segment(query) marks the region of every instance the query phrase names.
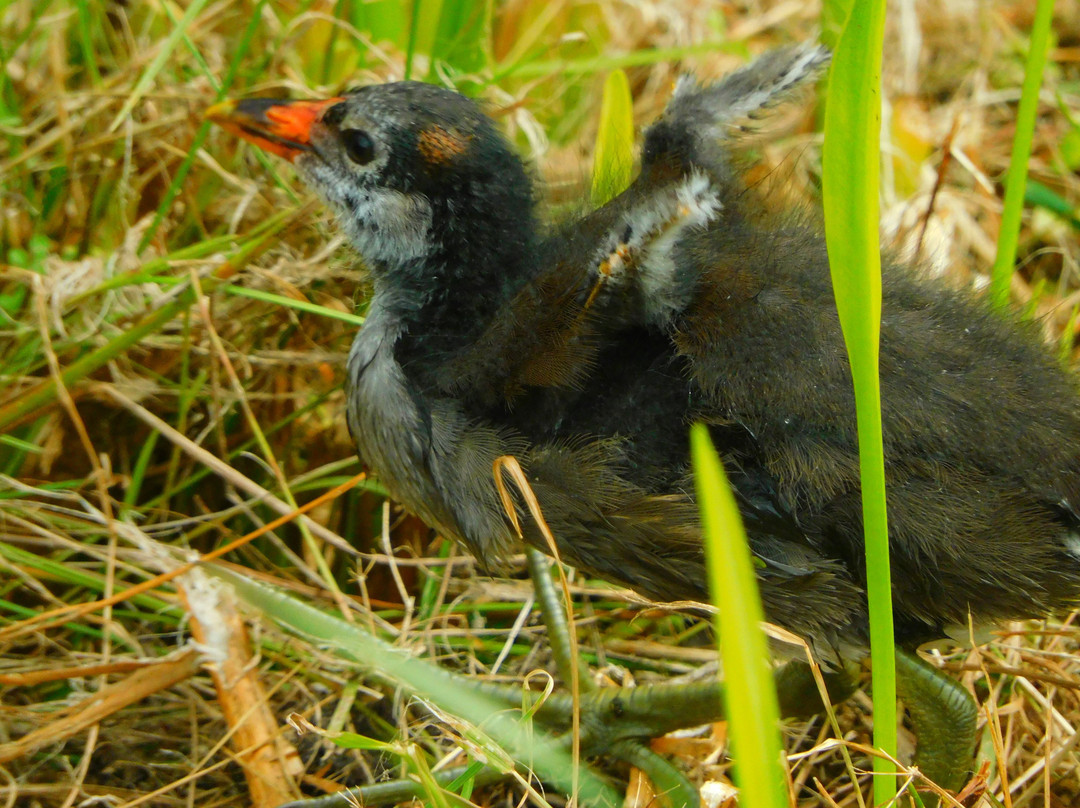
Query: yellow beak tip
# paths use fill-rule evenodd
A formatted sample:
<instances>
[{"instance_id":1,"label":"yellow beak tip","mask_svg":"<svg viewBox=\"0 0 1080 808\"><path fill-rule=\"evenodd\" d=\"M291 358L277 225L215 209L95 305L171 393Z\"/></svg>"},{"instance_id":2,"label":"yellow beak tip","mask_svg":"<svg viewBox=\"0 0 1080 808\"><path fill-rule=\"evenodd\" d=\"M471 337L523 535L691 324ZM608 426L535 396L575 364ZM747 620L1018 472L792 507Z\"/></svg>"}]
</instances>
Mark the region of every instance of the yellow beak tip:
<instances>
[{"instance_id":1,"label":"yellow beak tip","mask_svg":"<svg viewBox=\"0 0 1080 808\"><path fill-rule=\"evenodd\" d=\"M204 111L204 118L212 122L219 122L230 119L233 115L236 107L236 101L232 100L225 100L211 106Z\"/></svg>"}]
</instances>

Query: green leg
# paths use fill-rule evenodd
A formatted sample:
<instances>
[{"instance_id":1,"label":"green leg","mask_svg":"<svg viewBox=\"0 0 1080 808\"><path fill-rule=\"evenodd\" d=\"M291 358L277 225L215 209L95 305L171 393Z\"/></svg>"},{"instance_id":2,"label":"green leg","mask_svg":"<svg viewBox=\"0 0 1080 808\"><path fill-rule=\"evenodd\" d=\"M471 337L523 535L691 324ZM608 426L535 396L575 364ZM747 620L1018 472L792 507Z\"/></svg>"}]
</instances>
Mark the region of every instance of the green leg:
<instances>
[{"instance_id":1,"label":"green leg","mask_svg":"<svg viewBox=\"0 0 1080 808\"><path fill-rule=\"evenodd\" d=\"M591 689L586 665L579 661L581 692L580 717L580 748L583 758L602 754L629 763L645 772L670 808L698 808L697 791L677 767L647 747L649 739L680 729L724 719L722 684L716 679L686 684L660 684L629 688ZM570 681L573 652L561 600L555 590L546 557L531 550L528 561L559 672L564 681ZM420 784L410 779L401 779L339 792L325 797L292 802L280 808L346 808L353 804L374 805L398 802L420 794ZM820 712L823 706L809 665L794 662L776 670L775 677L782 715L804 717ZM535 723L554 733L563 733L562 738L568 745L573 707L571 694L558 690L534 711ZM444 670L440 675L455 680L455 687L481 692L513 709L521 706L523 694L519 688L482 682ZM855 687L844 673L825 675L832 702L845 700ZM505 776L486 766L477 773L477 782L491 782ZM435 775L440 784L446 785L462 773L459 769Z\"/></svg>"},{"instance_id":2,"label":"green leg","mask_svg":"<svg viewBox=\"0 0 1080 808\"><path fill-rule=\"evenodd\" d=\"M577 677L581 699L579 718L582 756L589 756L602 752L631 764L644 771L671 808L696 808L698 801L696 789L674 765L648 748L648 737L634 731L622 732L616 737L605 731L611 721L622 724L613 714L618 706L618 699L604 698L589 675L587 664L578 656L576 660ZM573 681L575 651L564 606L554 584L549 557L533 547L525 547L526 558L558 672L565 683ZM540 722L563 727L572 726L573 698L564 692L561 697L548 702L536 716ZM613 689L604 692L620 692Z\"/></svg>"},{"instance_id":3,"label":"green leg","mask_svg":"<svg viewBox=\"0 0 1080 808\"><path fill-rule=\"evenodd\" d=\"M648 740L672 731L724 719L722 683L717 679L690 683L645 685L633 688L603 688L583 694L581 706L581 752L584 758L604 754L642 769L673 808L697 808L697 791L674 765L648 748ZM775 680L784 717L805 717L821 711L822 706L809 665L794 661L776 670ZM321 798L291 802L280 808L349 808L357 798L363 806L387 804L407 799L420 791L417 782L404 779L351 789ZM554 732L567 732L571 722L572 698L562 690L551 695L534 713L536 723ZM462 688L479 690L506 702L508 707L520 705L522 694L519 688L482 684L468 677L448 674L461 681ZM846 673L824 675L832 702L845 700L855 688ZM477 776L479 782L491 782L505 776L485 766ZM437 777L444 785L460 774L459 769Z\"/></svg>"},{"instance_id":4,"label":"green leg","mask_svg":"<svg viewBox=\"0 0 1080 808\"><path fill-rule=\"evenodd\" d=\"M603 753L644 769L673 808L696 807L697 793L677 768L647 748L648 739L679 729L724 719L721 683L712 680L686 684L663 684L629 688L607 688L581 693L580 747L583 758ZM901 652L898 656L899 682L920 742L919 762L926 774L943 786L958 788L974 747L975 706L964 689L915 657ZM434 687L433 678L458 691L484 694L511 709L520 708L523 696L521 688L495 685L428 665L420 673L405 673L397 651L387 653L381 674L393 681L418 681L420 689ZM255 604L286 602L294 614L281 609L274 612L282 621L314 636L343 640L341 621L331 620L318 611L272 591L235 580L232 585L243 588L244 597ZM810 668L804 663L790 663L774 672L782 715L805 717L822 709ZM350 790L328 797L291 803L292 808L344 808L357 798L367 805L399 801L415 792L416 782L403 780ZM573 703L569 693L555 692L535 710L534 721L554 734L563 733L557 742L568 746ZM382 652L378 640L363 635L349 637L350 654L361 660ZM854 687L843 673L826 675L831 701L845 700ZM568 679L569 644L556 638L553 646L564 649L559 666ZM494 770L482 769L475 775L483 783L502 776ZM548 616L553 635L565 630L565 622ZM546 571L536 579L549 588L552 580ZM553 595L541 592L540 603L558 601ZM459 772L447 773L446 782L453 780Z\"/></svg>"},{"instance_id":5,"label":"green leg","mask_svg":"<svg viewBox=\"0 0 1080 808\"><path fill-rule=\"evenodd\" d=\"M945 788L955 791L963 786L968 772L972 769L976 740L977 707L969 692L957 682L912 653L897 649L896 660L898 693L904 702L917 740L916 764L932 781Z\"/></svg>"},{"instance_id":6,"label":"green leg","mask_svg":"<svg viewBox=\"0 0 1080 808\"><path fill-rule=\"evenodd\" d=\"M278 808L354 808L358 805L363 806L390 805L424 797L425 789L419 781L407 778L401 778L367 786L350 788L325 796L296 800L283 804ZM467 772L470 766L460 766L432 773L432 776L441 787L449 786L453 781ZM499 782L508 776L496 769L484 766L475 775L474 784L479 786Z\"/></svg>"},{"instance_id":7,"label":"green leg","mask_svg":"<svg viewBox=\"0 0 1080 808\"><path fill-rule=\"evenodd\" d=\"M572 681L572 661L574 654L567 617L562 604L562 600L554 584L552 573L552 558L533 547L526 545L525 552L528 570L535 590L542 618L548 631L548 641L551 647L557 672L564 682L568 684ZM592 678L588 676L588 666L579 656L577 662L580 691L584 692L595 689Z\"/></svg>"}]
</instances>

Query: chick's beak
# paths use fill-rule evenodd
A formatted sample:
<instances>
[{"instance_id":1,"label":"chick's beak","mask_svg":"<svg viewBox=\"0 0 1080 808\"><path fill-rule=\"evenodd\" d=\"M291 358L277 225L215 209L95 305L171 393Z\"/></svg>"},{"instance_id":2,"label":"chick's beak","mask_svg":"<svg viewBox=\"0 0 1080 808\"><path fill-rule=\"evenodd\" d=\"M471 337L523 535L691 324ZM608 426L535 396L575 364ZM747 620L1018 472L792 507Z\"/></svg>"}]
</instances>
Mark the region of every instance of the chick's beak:
<instances>
[{"instance_id":1,"label":"chick's beak","mask_svg":"<svg viewBox=\"0 0 1080 808\"><path fill-rule=\"evenodd\" d=\"M256 98L236 101L228 100L210 107L205 114L206 118L226 130L272 153L292 161L300 154L312 149L310 138L312 126L325 109L343 100L340 96L326 100L316 101Z\"/></svg>"}]
</instances>

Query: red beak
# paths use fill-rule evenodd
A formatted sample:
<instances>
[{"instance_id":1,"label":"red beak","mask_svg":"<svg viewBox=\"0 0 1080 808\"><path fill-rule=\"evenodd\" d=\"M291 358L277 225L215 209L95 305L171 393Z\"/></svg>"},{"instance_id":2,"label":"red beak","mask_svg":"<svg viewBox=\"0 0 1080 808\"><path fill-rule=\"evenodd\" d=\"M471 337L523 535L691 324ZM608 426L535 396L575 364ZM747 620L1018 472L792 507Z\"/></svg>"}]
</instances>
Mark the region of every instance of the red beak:
<instances>
[{"instance_id":1,"label":"red beak","mask_svg":"<svg viewBox=\"0 0 1080 808\"><path fill-rule=\"evenodd\" d=\"M228 100L210 107L205 114L207 119L219 125L224 129L272 153L292 161L301 153L311 150L310 135L312 126L326 108L344 100L341 96L325 100L313 101L255 98L236 101Z\"/></svg>"}]
</instances>

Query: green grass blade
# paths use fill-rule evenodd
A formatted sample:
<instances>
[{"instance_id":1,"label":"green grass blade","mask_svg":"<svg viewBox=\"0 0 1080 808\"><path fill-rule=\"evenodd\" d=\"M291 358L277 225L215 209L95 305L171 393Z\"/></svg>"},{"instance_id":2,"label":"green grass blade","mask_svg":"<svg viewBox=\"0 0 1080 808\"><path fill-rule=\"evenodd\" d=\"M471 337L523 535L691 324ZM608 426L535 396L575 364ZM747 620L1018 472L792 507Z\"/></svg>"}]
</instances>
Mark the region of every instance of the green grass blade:
<instances>
[{"instance_id":1,"label":"green grass blade","mask_svg":"<svg viewBox=\"0 0 1080 808\"><path fill-rule=\"evenodd\" d=\"M711 41L667 48L647 48L619 54L604 55L592 57L540 60L525 60L505 62L497 66L492 80L497 83L511 77L519 79L550 76L554 74L568 76L594 74L618 68L636 67L678 60L697 55L734 52L738 50L738 46L726 41Z\"/></svg>"},{"instance_id":2,"label":"green grass blade","mask_svg":"<svg viewBox=\"0 0 1080 808\"><path fill-rule=\"evenodd\" d=\"M1067 222L1075 229L1080 230L1080 207L1075 207L1065 198L1050 188L1035 180L1028 179L1025 189L1024 203L1031 206L1044 208Z\"/></svg>"},{"instance_id":3,"label":"green grass blade","mask_svg":"<svg viewBox=\"0 0 1080 808\"><path fill-rule=\"evenodd\" d=\"M789 804L779 731L779 711L764 633L760 625L764 618L752 559L737 506L722 465L704 424L695 424L691 431L691 445L696 487L701 512L711 596L718 610L716 621L725 678L726 702L735 766L735 779L741 791L739 804L745 808L785 808Z\"/></svg>"},{"instance_id":4,"label":"green grass blade","mask_svg":"<svg viewBox=\"0 0 1080 808\"><path fill-rule=\"evenodd\" d=\"M68 564L45 557L0 540L0 558L26 569L40 572L44 577L71 586L83 587L99 595L106 591L107 582L105 576L95 572L86 571L76 564ZM131 596L130 604L156 615L160 619L168 615L177 621L182 615L181 610L176 605L147 593ZM125 644L131 644L125 639Z\"/></svg>"},{"instance_id":5,"label":"green grass blade","mask_svg":"<svg viewBox=\"0 0 1080 808\"><path fill-rule=\"evenodd\" d=\"M1053 0L1037 0L1023 85L1017 115L1016 126L1006 186L997 253L991 274L990 297L995 305L1002 306L1008 302L1010 284L1016 257L1023 204L1040 88L1049 45L1053 5Z\"/></svg>"},{"instance_id":6,"label":"green grass blade","mask_svg":"<svg viewBox=\"0 0 1080 808\"><path fill-rule=\"evenodd\" d=\"M443 0L412 0L409 33L407 44L406 63L404 78L408 81L412 76L416 53L430 54L435 40L439 18L441 17Z\"/></svg>"},{"instance_id":7,"label":"green grass blade","mask_svg":"<svg viewBox=\"0 0 1080 808\"><path fill-rule=\"evenodd\" d=\"M850 11L852 0L823 0L820 18L821 24L821 29L820 41L826 46L835 51L843 27Z\"/></svg>"},{"instance_id":8,"label":"green grass blade","mask_svg":"<svg viewBox=\"0 0 1080 808\"><path fill-rule=\"evenodd\" d=\"M431 48L431 67L429 78L433 80L438 79L438 65L448 66L453 74L475 74L483 72L490 66L491 58L490 46L492 18L492 0L443 0L440 15Z\"/></svg>"},{"instance_id":9,"label":"green grass blade","mask_svg":"<svg viewBox=\"0 0 1080 808\"><path fill-rule=\"evenodd\" d=\"M602 206L624 190L631 183L634 155L633 102L626 73L620 69L611 72L605 82L602 99L600 117L594 152L591 187L591 199L594 206Z\"/></svg>"},{"instance_id":10,"label":"green grass blade","mask_svg":"<svg viewBox=\"0 0 1080 808\"><path fill-rule=\"evenodd\" d=\"M180 21L173 29L150 64L140 77L135 87L108 128L110 132L115 131L143 97L150 89L158 75L169 62L177 46L184 40L190 27L207 4L207 0L194 0L188 7Z\"/></svg>"},{"instance_id":11,"label":"green grass blade","mask_svg":"<svg viewBox=\"0 0 1080 808\"><path fill-rule=\"evenodd\" d=\"M102 78L97 63L98 55L93 43L92 29L94 18L87 0L78 0L75 4L78 22L76 26L77 40L81 52L81 56L89 75L91 85L96 89L101 88Z\"/></svg>"},{"instance_id":12,"label":"green grass blade","mask_svg":"<svg viewBox=\"0 0 1080 808\"><path fill-rule=\"evenodd\" d=\"M172 301L161 308L146 315L137 323L105 344L84 354L61 370L60 379L65 386L75 383L138 344L145 338L161 330L165 325L196 301L194 289L188 287ZM15 398L0 405L0 430L6 429L39 408L54 401L57 394L56 380L50 376ZM259 228L259 235L236 249L228 258L228 265L235 269L240 267L267 246L277 232L277 227L293 215L292 210L280 212L266 221L276 226ZM203 291L209 293L221 282L212 277L204 280Z\"/></svg>"},{"instance_id":13,"label":"green grass blade","mask_svg":"<svg viewBox=\"0 0 1080 808\"><path fill-rule=\"evenodd\" d=\"M198 152L209 133L210 124L205 121L198 130L185 158L173 178L155 213L154 219L140 240L138 249L140 253L146 249L152 241L181 189ZM258 0L249 23L235 44L231 60L225 77L216 88L216 101L220 101L230 89L257 29L257 24L261 17L262 8L267 0ZM190 9L181 22L188 19Z\"/></svg>"},{"instance_id":14,"label":"green grass blade","mask_svg":"<svg viewBox=\"0 0 1080 808\"><path fill-rule=\"evenodd\" d=\"M28 452L38 454L44 452L44 448L34 443L28 442L11 435L0 434L0 444L9 446L24 452Z\"/></svg>"},{"instance_id":15,"label":"green grass blade","mask_svg":"<svg viewBox=\"0 0 1080 808\"><path fill-rule=\"evenodd\" d=\"M353 26L358 30L367 32L375 43L389 41L404 49L407 38L406 16L403 12L403 4L396 0L372 0L368 2L349 2L349 18Z\"/></svg>"},{"instance_id":16,"label":"green grass blade","mask_svg":"<svg viewBox=\"0 0 1080 808\"><path fill-rule=\"evenodd\" d=\"M894 641L880 395L879 356L881 293L879 226L879 195L880 79L885 3L881 0L854 0L851 13L840 36L829 78L823 157L823 195L827 246L838 312L848 352L856 397L869 608L874 702L874 744L895 758L897 748ZM897 794L892 765L885 758L875 758L875 801L881 805Z\"/></svg>"},{"instance_id":17,"label":"green grass blade","mask_svg":"<svg viewBox=\"0 0 1080 808\"><path fill-rule=\"evenodd\" d=\"M256 289L233 285L229 285L223 288L225 292L232 295L254 299L299 311L315 314L347 323L358 327L363 325L364 321L363 317L348 312L344 312L322 306L306 300L300 300Z\"/></svg>"},{"instance_id":18,"label":"green grass blade","mask_svg":"<svg viewBox=\"0 0 1080 808\"><path fill-rule=\"evenodd\" d=\"M419 12L422 5L422 0L411 0L409 20L405 45L405 62L403 76L404 80L411 80L419 33Z\"/></svg>"},{"instance_id":19,"label":"green grass blade","mask_svg":"<svg viewBox=\"0 0 1080 808\"><path fill-rule=\"evenodd\" d=\"M206 570L234 587L241 598L289 628L341 651L381 678L402 686L453 714L465 719L513 753L515 760L528 761L543 778L570 793L572 764L569 751L564 745L539 733L527 733L523 724L509 714L504 703L485 695L479 682L474 686L465 677L440 668L434 664L411 656L374 636L366 630L265 585L217 566L206 566ZM583 766L580 773L581 800L618 806L622 801L612 788ZM501 757L496 750L486 748L492 765L498 765Z\"/></svg>"}]
</instances>

